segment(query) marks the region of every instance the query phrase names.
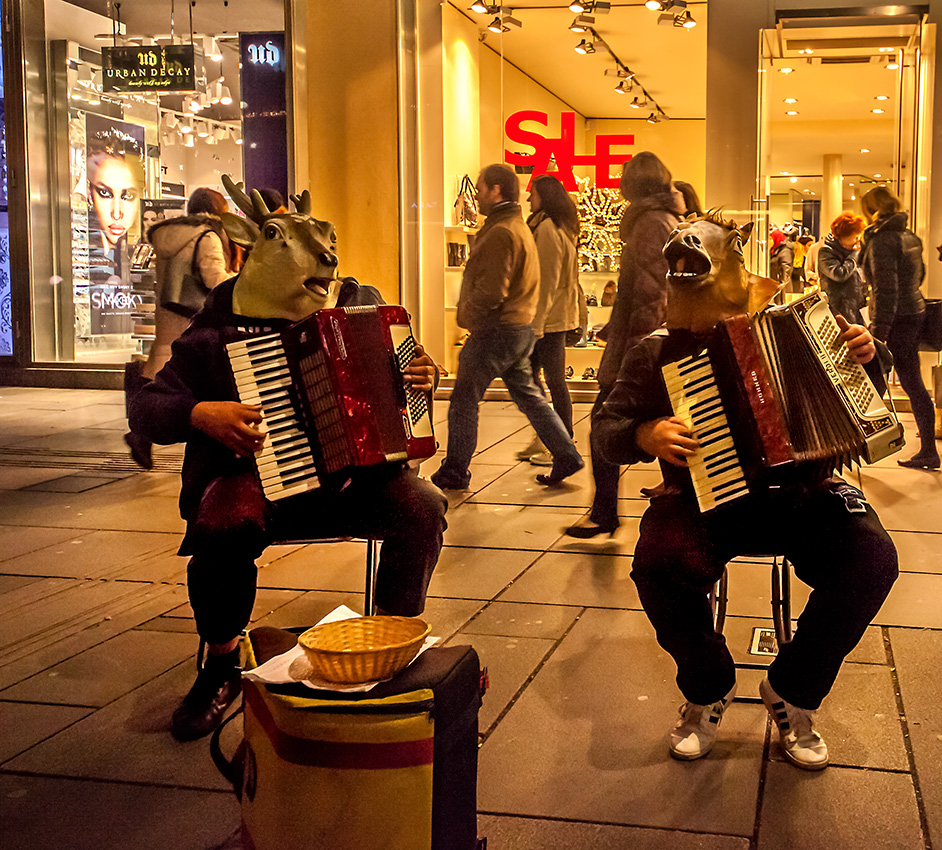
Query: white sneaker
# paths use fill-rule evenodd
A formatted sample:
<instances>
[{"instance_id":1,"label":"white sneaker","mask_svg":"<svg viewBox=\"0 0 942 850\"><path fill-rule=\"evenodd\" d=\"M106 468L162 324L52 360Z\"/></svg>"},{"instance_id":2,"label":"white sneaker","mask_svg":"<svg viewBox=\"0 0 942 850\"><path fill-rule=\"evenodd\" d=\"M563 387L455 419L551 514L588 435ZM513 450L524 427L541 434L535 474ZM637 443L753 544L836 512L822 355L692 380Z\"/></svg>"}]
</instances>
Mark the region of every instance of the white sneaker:
<instances>
[{"instance_id":1,"label":"white sneaker","mask_svg":"<svg viewBox=\"0 0 942 850\"><path fill-rule=\"evenodd\" d=\"M542 466L551 467L553 464L553 457L549 451L541 451L543 452L538 452L532 455L528 458L530 464L538 466Z\"/></svg>"},{"instance_id":2,"label":"white sneaker","mask_svg":"<svg viewBox=\"0 0 942 850\"><path fill-rule=\"evenodd\" d=\"M719 727L723 714L735 696L736 684L722 700L709 705L700 705L688 702L683 704L679 710L680 717L670 735L669 745L671 756L681 760L695 760L708 754L715 744Z\"/></svg>"},{"instance_id":3,"label":"white sneaker","mask_svg":"<svg viewBox=\"0 0 942 850\"><path fill-rule=\"evenodd\" d=\"M529 460L532 455L547 451L546 448L540 439L535 434L529 445L517 452L515 456L518 460L525 461Z\"/></svg>"},{"instance_id":4,"label":"white sneaker","mask_svg":"<svg viewBox=\"0 0 942 850\"><path fill-rule=\"evenodd\" d=\"M786 759L798 767L807 770L822 770L828 765L828 754L827 745L813 727L813 711L800 708L785 701L772 689L768 679L764 679L759 686L760 695L773 721L779 730L781 746Z\"/></svg>"}]
</instances>

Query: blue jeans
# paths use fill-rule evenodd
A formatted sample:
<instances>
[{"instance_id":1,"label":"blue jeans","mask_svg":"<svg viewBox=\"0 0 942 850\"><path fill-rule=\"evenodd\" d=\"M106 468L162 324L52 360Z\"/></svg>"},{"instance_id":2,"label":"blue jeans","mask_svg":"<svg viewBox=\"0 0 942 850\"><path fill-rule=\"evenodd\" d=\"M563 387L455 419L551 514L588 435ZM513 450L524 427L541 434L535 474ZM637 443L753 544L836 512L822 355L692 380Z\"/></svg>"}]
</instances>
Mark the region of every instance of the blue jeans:
<instances>
[{"instance_id":1,"label":"blue jeans","mask_svg":"<svg viewBox=\"0 0 942 850\"><path fill-rule=\"evenodd\" d=\"M439 473L454 484L466 486L470 479L469 465L477 444L478 406L491 382L497 377L502 378L515 404L526 416L539 437L557 462L579 463L581 458L559 416L547 402L543 393L535 384L530 365L530 358L534 344L532 328L526 325L499 327L471 333L460 353L457 373L449 410L449 429L447 454Z\"/></svg>"}]
</instances>

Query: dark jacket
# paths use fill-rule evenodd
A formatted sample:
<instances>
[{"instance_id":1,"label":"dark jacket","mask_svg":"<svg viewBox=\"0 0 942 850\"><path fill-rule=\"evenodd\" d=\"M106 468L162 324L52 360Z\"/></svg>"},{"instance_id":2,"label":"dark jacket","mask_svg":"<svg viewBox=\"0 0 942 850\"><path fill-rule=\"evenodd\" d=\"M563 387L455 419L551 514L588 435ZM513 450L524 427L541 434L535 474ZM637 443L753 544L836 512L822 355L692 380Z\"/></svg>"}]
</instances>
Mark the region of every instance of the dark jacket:
<instances>
[{"instance_id":1,"label":"dark jacket","mask_svg":"<svg viewBox=\"0 0 942 850\"><path fill-rule=\"evenodd\" d=\"M534 319L539 291L540 264L533 236L523 219L520 206L515 203L506 202L495 206L475 238L463 275L457 308L457 325L474 333L498 326L528 326Z\"/></svg>"},{"instance_id":2,"label":"dark jacket","mask_svg":"<svg viewBox=\"0 0 942 850\"><path fill-rule=\"evenodd\" d=\"M821 289L827 293L830 308L835 314L839 313L852 323L863 323L860 311L863 300L863 283L858 261L858 250L845 248L833 234L829 234L818 253L817 270Z\"/></svg>"},{"instance_id":3,"label":"dark jacket","mask_svg":"<svg viewBox=\"0 0 942 850\"><path fill-rule=\"evenodd\" d=\"M912 231L907 229L907 213L900 212L876 221L864 231L860 262L865 280L870 289L870 311L871 331L877 338L885 341L897 315L906 316L924 313L925 305L920 289L925 273L922 242Z\"/></svg>"},{"instance_id":4,"label":"dark jacket","mask_svg":"<svg viewBox=\"0 0 942 850\"><path fill-rule=\"evenodd\" d=\"M606 342L598 374L598 381L603 388L614 385L625 352L663 324L666 318L668 265L663 255L663 249L671 233L679 221L683 211L683 201L679 193L665 192L644 198L629 205L622 217L619 234L624 244L621 254L618 289L610 320L600 335Z\"/></svg>"},{"instance_id":5,"label":"dark jacket","mask_svg":"<svg viewBox=\"0 0 942 850\"><path fill-rule=\"evenodd\" d=\"M232 295L236 277L219 285L208 295L204 307L193 319L188 329L173 344L171 358L157 376L137 393L130 402L129 419L131 430L157 444L186 443L180 499L180 514L186 522L193 520L206 487L214 478L253 471L253 459L238 457L224 445L190 425L192 409L201 401L238 401L237 395L225 347L228 343L251 336L279 330L292 323L284 319L263 320L238 316L232 312ZM351 277L343 282L338 299L338 307L381 303L377 291L371 287L359 286Z\"/></svg>"}]
</instances>

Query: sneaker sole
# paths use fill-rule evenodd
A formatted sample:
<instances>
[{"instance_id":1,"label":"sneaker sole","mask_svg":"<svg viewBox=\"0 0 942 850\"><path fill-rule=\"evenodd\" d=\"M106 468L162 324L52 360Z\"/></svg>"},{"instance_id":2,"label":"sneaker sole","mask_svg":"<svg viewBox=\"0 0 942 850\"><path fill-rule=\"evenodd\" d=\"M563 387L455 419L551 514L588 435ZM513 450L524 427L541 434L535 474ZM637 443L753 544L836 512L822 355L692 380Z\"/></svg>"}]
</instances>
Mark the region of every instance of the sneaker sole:
<instances>
[{"instance_id":1,"label":"sneaker sole","mask_svg":"<svg viewBox=\"0 0 942 850\"><path fill-rule=\"evenodd\" d=\"M829 758L820 763L809 763L803 762L797 759L788 752L780 742L780 749L786 761L799 768L808 771L817 771L825 769L829 763Z\"/></svg>"},{"instance_id":2,"label":"sneaker sole","mask_svg":"<svg viewBox=\"0 0 942 850\"><path fill-rule=\"evenodd\" d=\"M679 753L669 746L669 753L673 759L684 761L694 761L702 758L706 756L711 752L713 748L712 746L705 750L697 754L687 754Z\"/></svg>"}]
</instances>

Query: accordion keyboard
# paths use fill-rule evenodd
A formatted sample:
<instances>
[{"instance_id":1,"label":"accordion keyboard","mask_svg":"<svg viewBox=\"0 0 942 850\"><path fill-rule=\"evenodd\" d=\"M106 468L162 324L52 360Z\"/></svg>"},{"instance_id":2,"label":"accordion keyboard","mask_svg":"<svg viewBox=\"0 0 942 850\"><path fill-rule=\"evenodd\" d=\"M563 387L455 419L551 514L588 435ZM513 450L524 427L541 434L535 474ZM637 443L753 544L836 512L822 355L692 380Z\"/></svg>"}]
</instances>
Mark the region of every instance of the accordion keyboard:
<instances>
[{"instance_id":1,"label":"accordion keyboard","mask_svg":"<svg viewBox=\"0 0 942 850\"><path fill-rule=\"evenodd\" d=\"M708 353L704 353L665 365L662 371L675 416L684 421L700 445L696 454L688 458L688 466L701 513L748 494L749 490L720 397L712 365Z\"/></svg>"},{"instance_id":2,"label":"accordion keyboard","mask_svg":"<svg viewBox=\"0 0 942 850\"><path fill-rule=\"evenodd\" d=\"M292 382L287 361L279 334L270 334L232 343L226 345L240 401L244 404L257 404L261 406L262 423L259 429L267 435L266 444L254 455L265 498L274 501L319 487L310 443L300 423L289 393Z\"/></svg>"}]
</instances>

